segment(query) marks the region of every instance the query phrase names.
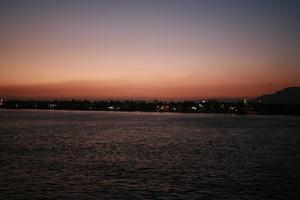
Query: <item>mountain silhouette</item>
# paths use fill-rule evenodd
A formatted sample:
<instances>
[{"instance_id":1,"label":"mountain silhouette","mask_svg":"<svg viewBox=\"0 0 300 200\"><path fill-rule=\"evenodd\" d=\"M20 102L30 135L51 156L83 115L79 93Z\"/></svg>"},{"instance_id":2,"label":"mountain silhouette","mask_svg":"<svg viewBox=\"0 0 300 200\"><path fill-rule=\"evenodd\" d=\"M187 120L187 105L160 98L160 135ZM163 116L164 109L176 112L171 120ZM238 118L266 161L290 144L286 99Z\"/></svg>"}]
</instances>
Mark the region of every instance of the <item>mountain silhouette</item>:
<instances>
[{"instance_id":1,"label":"mountain silhouette","mask_svg":"<svg viewBox=\"0 0 300 200\"><path fill-rule=\"evenodd\" d=\"M266 103L283 104L287 105L294 104L292 105L300 104L300 87L290 87L283 89L272 94L263 95L259 97L256 98L256 100L261 101L262 103Z\"/></svg>"}]
</instances>

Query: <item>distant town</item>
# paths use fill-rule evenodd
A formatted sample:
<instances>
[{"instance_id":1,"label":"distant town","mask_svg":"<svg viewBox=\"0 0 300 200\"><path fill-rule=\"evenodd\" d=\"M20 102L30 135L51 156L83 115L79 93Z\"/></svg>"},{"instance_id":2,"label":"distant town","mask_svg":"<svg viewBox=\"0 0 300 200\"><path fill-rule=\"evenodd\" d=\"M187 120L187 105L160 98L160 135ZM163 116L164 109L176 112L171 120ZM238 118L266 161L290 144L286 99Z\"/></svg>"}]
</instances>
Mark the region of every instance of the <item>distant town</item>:
<instances>
[{"instance_id":1,"label":"distant town","mask_svg":"<svg viewBox=\"0 0 300 200\"><path fill-rule=\"evenodd\" d=\"M26 100L8 99L0 98L0 108L7 109L37 109L60 110L74 110L107 111L130 111L153 112L196 113L214 113L237 114L291 114L300 115L300 99L300 87L290 87L292 88L287 88L270 95L264 95L253 99L247 100L246 98L235 101L206 100L190 101L163 101L155 100L151 101L139 100L126 100L122 101L118 100L103 101L75 100L47 100L43 101L33 100Z\"/></svg>"},{"instance_id":2,"label":"distant town","mask_svg":"<svg viewBox=\"0 0 300 200\"><path fill-rule=\"evenodd\" d=\"M101 100L97 101L81 100L21 100L0 98L0 108L5 109L36 109L59 110L78 110L101 111L122 111L161 112L188 113L213 113L236 114L287 114L300 115L300 87L292 87L290 88L286 88L273 94L261 96L253 99L247 100L246 98L235 101L207 100L207 99L192 101L163 101L155 100L151 101L139 100L113 100L107 101Z\"/></svg>"},{"instance_id":3,"label":"distant town","mask_svg":"<svg viewBox=\"0 0 300 200\"><path fill-rule=\"evenodd\" d=\"M163 112L186 113L213 113L236 114L300 114L300 106L298 105L263 104L262 102L248 101L245 99L241 101L233 102L224 102L212 100L187 101L173 102L158 101L156 100L150 102L129 100L123 101L94 101L82 100L84 101L74 100L67 101L63 100L43 101L6 100L0 100L0 108L9 109L36 109L59 110L79 110L102 111L130 111L153 112Z\"/></svg>"}]
</instances>

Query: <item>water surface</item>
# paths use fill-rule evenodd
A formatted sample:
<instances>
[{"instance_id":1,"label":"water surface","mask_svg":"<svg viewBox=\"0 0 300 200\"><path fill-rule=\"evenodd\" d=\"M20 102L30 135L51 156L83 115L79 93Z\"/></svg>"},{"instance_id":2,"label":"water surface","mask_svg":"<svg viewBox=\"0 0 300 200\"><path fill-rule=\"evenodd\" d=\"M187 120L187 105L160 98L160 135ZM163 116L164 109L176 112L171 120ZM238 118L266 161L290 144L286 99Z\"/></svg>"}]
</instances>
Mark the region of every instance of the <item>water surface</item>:
<instances>
[{"instance_id":1,"label":"water surface","mask_svg":"<svg viewBox=\"0 0 300 200\"><path fill-rule=\"evenodd\" d=\"M0 110L0 199L113 199L117 198L134 199L266 199L300 199L300 116L241 116L206 114L131 113L72 111Z\"/></svg>"}]
</instances>

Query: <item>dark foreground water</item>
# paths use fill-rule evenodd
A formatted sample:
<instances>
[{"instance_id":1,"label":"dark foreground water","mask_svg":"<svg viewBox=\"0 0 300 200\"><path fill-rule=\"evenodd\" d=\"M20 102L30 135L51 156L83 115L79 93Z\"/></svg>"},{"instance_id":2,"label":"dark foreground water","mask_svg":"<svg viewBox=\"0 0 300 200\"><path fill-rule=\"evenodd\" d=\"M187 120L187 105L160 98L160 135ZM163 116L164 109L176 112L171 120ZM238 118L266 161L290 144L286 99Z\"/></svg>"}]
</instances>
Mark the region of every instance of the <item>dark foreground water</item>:
<instances>
[{"instance_id":1,"label":"dark foreground water","mask_svg":"<svg viewBox=\"0 0 300 200\"><path fill-rule=\"evenodd\" d=\"M117 198L134 199L289 199L300 199L300 116L240 116L205 114L116 113L100 112L54 111L24 111L0 110L0 199L113 199Z\"/></svg>"}]
</instances>

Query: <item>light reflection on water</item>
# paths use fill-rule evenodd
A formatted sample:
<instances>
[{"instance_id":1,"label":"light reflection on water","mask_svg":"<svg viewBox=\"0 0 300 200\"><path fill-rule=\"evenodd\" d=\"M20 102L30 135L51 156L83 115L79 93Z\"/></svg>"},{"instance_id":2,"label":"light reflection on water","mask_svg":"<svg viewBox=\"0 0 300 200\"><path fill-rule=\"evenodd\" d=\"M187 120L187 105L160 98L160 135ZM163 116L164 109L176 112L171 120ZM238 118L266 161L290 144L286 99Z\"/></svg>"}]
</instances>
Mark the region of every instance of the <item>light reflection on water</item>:
<instances>
[{"instance_id":1,"label":"light reflection on water","mask_svg":"<svg viewBox=\"0 0 300 200\"><path fill-rule=\"evenodd\" d=\"M0 195L1 199L37 199L41 198L56 199L89 199L110 198L188 199L300 199L300 116L240 116L205 114L131 113L66 111L0 110Z\"/></svg>"}]
</instances>

